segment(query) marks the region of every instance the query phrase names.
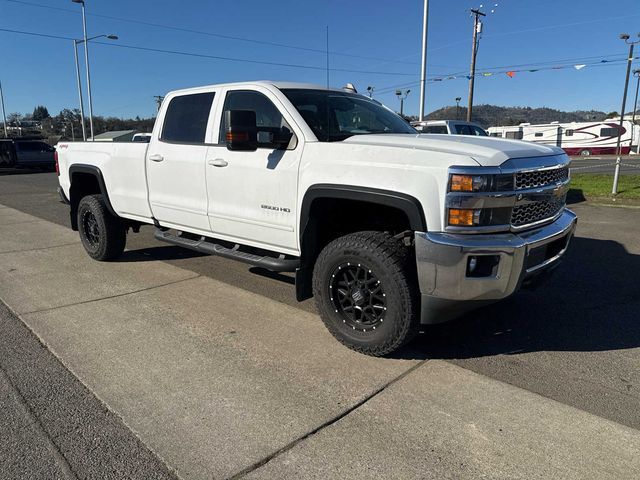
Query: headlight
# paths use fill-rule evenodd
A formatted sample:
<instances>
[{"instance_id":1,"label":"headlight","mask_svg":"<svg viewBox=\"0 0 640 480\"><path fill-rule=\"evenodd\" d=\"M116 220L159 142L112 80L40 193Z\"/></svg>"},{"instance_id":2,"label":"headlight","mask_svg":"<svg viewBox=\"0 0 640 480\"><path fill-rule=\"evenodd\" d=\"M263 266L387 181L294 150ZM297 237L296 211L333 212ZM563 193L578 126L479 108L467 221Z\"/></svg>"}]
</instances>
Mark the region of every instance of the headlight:
<instances>
[{"instance_id":1,"label":"headlight","mask_svg":"<svg viewBox=\"0 0 640 480\"><path fill-rule=\"evenodd\" d=\"M494 192L509 191L514 190L514 185L513 174L466 174L450 173L449 180L448 191L456 193Z\"/></svg>"},{"instance_id":2,"label":"headlight","mask_svg":"<svg viewBox=\"0 0 640 480\"><path fill-rule=\"evenodd\" d=\"M450 191L455 192L473 192L486 191L487 186L490 184L488 176L484 175L468 175L452 174L450 178Z\"/></svg>"}]
</instances>

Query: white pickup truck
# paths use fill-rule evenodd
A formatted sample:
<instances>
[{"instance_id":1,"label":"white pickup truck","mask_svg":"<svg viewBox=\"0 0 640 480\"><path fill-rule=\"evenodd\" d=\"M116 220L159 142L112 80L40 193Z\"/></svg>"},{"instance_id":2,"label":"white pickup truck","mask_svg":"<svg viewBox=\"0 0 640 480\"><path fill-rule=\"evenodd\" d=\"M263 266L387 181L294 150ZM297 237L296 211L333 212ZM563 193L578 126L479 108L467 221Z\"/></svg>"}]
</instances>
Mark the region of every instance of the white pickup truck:
<instances>
[{"instance_id":1,"label":"white pickup truck","mask_svg":"<svg viewBox=\"0 0 640 480\"><path fill-rule=\"evenodd\" d=\"M156 225L156 239L199 251L235 259L273 271L295 272L297 299L315 297L317 308L329 331L346 346L369 355L386 355L409 341L423 324L442 322L477 307L508 297L555 267L568 247L578 219L564 206L569 180L569 159L559 148L485 137L420 135L390 109L353 92L295 83L253 82L217 85L172 92L164 100L149 143L61 143L56 146L61 198L70 204L71 222L91 258L110 261L123 253L127 232L146 224Z\"/></svg>"}]
</instances>

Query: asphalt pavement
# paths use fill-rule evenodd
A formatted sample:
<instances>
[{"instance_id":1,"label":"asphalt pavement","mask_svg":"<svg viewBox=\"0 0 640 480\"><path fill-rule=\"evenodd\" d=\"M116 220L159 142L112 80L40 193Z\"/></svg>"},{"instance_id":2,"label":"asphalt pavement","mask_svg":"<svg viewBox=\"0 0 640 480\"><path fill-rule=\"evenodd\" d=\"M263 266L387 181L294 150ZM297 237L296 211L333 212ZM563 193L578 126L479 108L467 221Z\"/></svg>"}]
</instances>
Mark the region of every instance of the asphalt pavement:
<instances>
[{"instance_id":1,"label":"asphalt pavement","mask_svg":"<svg viewBox=\"0 0 640 480\"><path fill-rule=\"evenodd\" d=\"M571 157L571 171L574 173L583 173L614 174L616 165L617 157L613 155L608 155L604 156L577 156ZM640 175L640 155L621 156L620 169L620 173L627 175Z\"/></svg>"},{"instance_id":2,"label":"asphalt pavement","mask_svg":"<svg viewBox=\"0 0 640 480\"><path fill-rule=\"evenodd\" d=\"M38 339L31 330L0 302L0 444L0 479L54 480L91 479L176 479L175 474L111 411L72 374Z\"/></svg>"},{"instance_id":3,"label":"asphalt pavement","mask_svg":"<svg viewBox=\"0 0 640 480\"><path fill-rule=\"evenodd\" d=\"M77 234L68 230L68 208L57 202L55 174L36 173L0 176L0 204L4 205L0 236L0 296L86 386L149 447L184 478L250 476L254 478L347 478L351 477L458 478L632 477L639 472L638 451L640 363L639 297L631 275L640 267L640 210L579 205L574 206L580 218L579 230L567 259L548 284L533 292L522 292L503 303L475 312L456 322L428 328L413 343L392 359L370 359L343 349L325 333L311 302L296 303L291 276L270 274L229 260L201 255L153 241L151 227L129 237L123 262L104 264L89 261L79 245Z\"/></svg>"}]
</instances>

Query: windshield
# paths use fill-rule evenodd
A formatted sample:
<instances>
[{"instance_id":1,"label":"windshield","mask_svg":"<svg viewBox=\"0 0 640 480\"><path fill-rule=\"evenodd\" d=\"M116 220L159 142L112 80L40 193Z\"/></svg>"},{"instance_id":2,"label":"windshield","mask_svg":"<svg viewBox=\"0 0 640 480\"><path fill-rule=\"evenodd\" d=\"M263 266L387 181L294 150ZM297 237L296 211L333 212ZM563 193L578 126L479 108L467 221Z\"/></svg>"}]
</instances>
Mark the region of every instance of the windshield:
<instances>
[{"instance_id":1,"label":"windshield","mask_svg":"<svg viewBox=\"0 0 640 480\"><path fill-rule=\"evenodd\" d=\"M335 141L340 141L354 135L394 133L417 134L416 130L400 117L380 104L363 96L344 92L323 90L301 89L283 89L282 91L295 107L320 141L328 142Z\"/></svg>"}]
</instances>

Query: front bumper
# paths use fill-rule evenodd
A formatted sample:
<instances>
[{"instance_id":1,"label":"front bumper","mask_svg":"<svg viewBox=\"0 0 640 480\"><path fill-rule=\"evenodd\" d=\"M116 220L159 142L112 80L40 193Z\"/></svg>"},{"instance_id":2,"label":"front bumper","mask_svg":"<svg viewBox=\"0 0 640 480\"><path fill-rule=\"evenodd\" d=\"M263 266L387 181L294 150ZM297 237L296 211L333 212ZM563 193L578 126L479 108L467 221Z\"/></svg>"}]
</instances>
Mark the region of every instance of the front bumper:
<instances>
[{"instance_id":1,"label":"front bumper","mask_svg":"<svg viewBox=\"0 0 640 480\"><path fill-rule=\"evenodd\" d=\"M421 321L426 324L443 322L477 307L498 301L511 295L523 285L530 282L537 276L554 268L565 253L577 223L577 216L566 208L563 213L552 223L543 227L519 233L487 234L472 235L443 233L415 232L415 246L419 284L422 296ZM497 263L488 274L476 277L469 274L469 257L488 257Z\"/></svg>"}]
</instances>

